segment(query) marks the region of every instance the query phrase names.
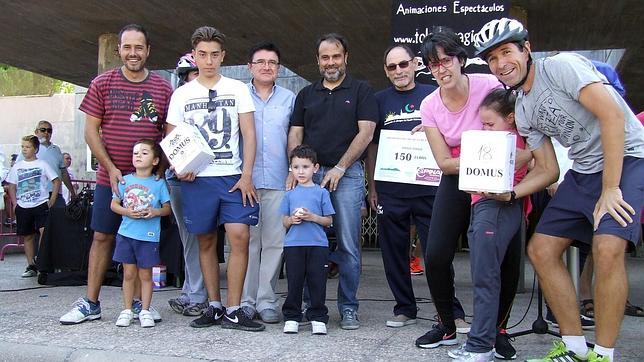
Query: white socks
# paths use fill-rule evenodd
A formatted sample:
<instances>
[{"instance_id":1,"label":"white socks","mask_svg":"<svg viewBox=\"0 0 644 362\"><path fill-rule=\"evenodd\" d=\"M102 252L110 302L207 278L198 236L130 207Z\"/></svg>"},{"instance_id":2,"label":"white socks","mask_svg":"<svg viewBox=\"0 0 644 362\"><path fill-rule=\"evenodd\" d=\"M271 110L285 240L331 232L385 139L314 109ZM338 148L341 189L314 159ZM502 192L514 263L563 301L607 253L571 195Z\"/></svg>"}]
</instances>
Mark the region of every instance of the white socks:
<instances>
[{"instance_id":1,"label":"white socks","mask_svg":"<svg viewBox=\"0 0 644 362\"><path fill-rule=\"evenodd\" d=\"M222 309L222 305L221 301L211 301L210 300L209 305L212 306L217 309Z\"/></svg>"},{"instance_id":2,"label":"white socks","mask_svg":"<svg viewBox=\"0 0 644 362\"><path fill-rule=\"evenodd\" d=\"M595 344L595 348L594 346L593 351L599 355L606 357L611 361L613 361L614 348L608 348Z\"/></svg>"},{"instance_id":3,"label":"white socks","mask_svg":"<svg viewBox=\"0 0 644 362\"><path fill-rule=\"evenodd\" d=\"M574 352L576 354L581 357L586 357L588 352L588 348L586 342L585 336L562 336L562 340L566 346L567 349Z\"/></svg>"}]
</instances>

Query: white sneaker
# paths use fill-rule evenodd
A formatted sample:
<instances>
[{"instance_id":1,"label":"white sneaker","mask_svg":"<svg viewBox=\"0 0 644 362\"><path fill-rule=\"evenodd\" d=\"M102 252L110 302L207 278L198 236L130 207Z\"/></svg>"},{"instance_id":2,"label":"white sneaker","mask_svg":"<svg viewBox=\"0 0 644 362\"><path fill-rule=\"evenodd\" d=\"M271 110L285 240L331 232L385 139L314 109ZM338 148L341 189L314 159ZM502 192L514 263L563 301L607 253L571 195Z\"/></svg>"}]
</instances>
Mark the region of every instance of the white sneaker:
<instances>
[{"instance_id":1,"label":"white sneaker","mask_svg":"<svg viewBox=\"0 0 644 362\"><path fill-rule=\"evenodd\" d=\"M296 321L291 320L287 320L286 322L285 320L284 326L283 333L290 334L297 334L299 329L299 323Z\"/></svg>"},{"instance_id":2,"label":"white sneaker","mask_svg":"<svg viewBox=\"0 0 644 362\"><path fill-rule=\"evenodd\" d=\"M494 353L494 349L487 352L481 353L470 352L465 350L465 343L457 349L452 350L448 352L448 356L454 359L458 362L494 362L495 357Z\"/></svg>"},{"instance_id":3,"label":"white sneaker","mask_svg":"<svg viewBox=\"0 0 644 362\"><path fill-rule=\"evenodd\" d=\"M156 326L155 325L155 323L153 315L150 310L142 310L139 314L139 319L141 327L147 328Z\"/></svg>"},{"instance_id":4,"label":"white sneaker","mask_svg":"<svg viewBox=\"0 0 644 362\"><path fill-rule=\"evenodd\" d=\"M326 335L327 331L326 324L322 322L316 321L311 321L312 330L312 334L315 335Z\"/></svg>"},{"instance_id":5,"label":"white sneaker","mask_svg":"<svg viewBox=\"0 0 644 362\"><path fill-rule=\"evenodd\" d=\"M115 324L116 326L121 327L128 327L133 319L133 312L129 309L124 309L119 315Z\"/></svg>"},{"instance_id":6,"label":"white sneaker","mask_svg":"<svg viewBox=\"0 0 644 362\"><path fill-rule=\"evenodd\" d=\"M139 317L139 312L141 311L142 307L142 302L139 300L134 299L133 302L132 306L132 310L134 314L134 319L138 319ZM150 306L148 310L152 315L153 318L156 323L161 322L162 320L160 313L152 306Z\"/></svg>"}]
</instances>

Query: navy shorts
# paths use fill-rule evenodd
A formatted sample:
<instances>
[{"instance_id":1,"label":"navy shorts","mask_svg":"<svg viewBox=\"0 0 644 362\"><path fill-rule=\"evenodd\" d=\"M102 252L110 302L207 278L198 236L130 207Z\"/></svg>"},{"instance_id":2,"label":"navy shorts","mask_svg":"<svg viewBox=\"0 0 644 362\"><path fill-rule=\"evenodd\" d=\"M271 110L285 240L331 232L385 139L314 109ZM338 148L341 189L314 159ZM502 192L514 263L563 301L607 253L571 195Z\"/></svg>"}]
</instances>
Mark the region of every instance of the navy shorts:
<instances>
[{"instance_id":1,"label":"navy shorts","mask_svg":"<svg viewBox=\"0 0 644 362\"><path fill-rule=\"evenodd\" d=\"M160 264L159 247L159 243L155 242L142 241L127 237L117 233L116 238L116 244L113 256L114 261L125 264L135 264L140 268L149 269L156 265Z\"/></svg>"},{"instance_id":2,"label":"navy shorts","mask_svg":"<svg viewBox=\"0 0 644 362\"><path fill-rule=\"evenodd\" d=\"M192 182L181 182L182 203L185 223L188 232L195 234L215 233L219 224L238 223L254 226L258 224L259 206L256 202L254 207L249 204L243 207L241 191L237 190L231 193L227 192L240 180L240 174L231 176L198 177Z\"/></svg>"},{"instance_id":3,"label":"navy shorts","mask_svg":"<svg viewBox=\"0 0 644 362\"><path fill-rule=\"evenodd\" d=\"M111 187L102 185L97 185L94 194L94 201L92 211L91 227L93 230L101 233L114 235L117 234L119 228L123 217L113 212L110 207L112 199L112 192Z\"/></svg>"},{"instance_id":4,"label":"navy shorts","mask_svg":"<svg viewBox=\"0 0 644 362\"><path fill-rule=\"evenodd\" d=\"M565 177L554 196L546 208L536 228L536 232L548 235L567 238L580 241L588 244L592 244L593 235L606 234L617 236L636 245L639 241L641 227L639 222L644 201L644 159L632 157L624 157L620 186L623 198L636 211L636 215L632 216L633 222L623 228L610 214L605 214L600 221L598 230L593 231L593 212L602 188L602 172L591 174L583 174L570 170Z\"/></svg>"},{"instance_id":5,"label":"navy shorts","mask_svg":"<svg viewBox=\"0 0 644 362\"><path fill-rule=\"evenodd\" d=\"M17 225L16 232L17 235L23 236L35 234L39 229L45 227L49 211L47 201L42 204L31 208L23 208L18 205L16 206L15 211Z\"/></svg>"}]
</instances>

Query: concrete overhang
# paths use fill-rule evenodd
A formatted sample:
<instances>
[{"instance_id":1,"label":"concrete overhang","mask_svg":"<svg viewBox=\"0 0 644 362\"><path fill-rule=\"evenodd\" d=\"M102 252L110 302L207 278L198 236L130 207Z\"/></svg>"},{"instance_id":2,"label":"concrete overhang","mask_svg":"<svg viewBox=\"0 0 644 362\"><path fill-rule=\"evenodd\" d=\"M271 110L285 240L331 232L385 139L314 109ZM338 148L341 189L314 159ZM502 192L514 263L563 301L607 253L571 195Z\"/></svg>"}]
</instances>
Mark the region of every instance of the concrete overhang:
<instances>
[{"instance_id":1,"label":"concrete overhang","mask_svg":"<svg viewBox=\"0 0 644 362\"><path fill-rule=\"evenodd\" d=\"M195 0L173 1L155 0L145 1L105 0L99 1L77 0L54 1L48 0L0 1L0 62L84 86L97 74L98 37L104 33L116 33L126 23L141 23L149 30L152 46L149 66L154 69L172 69L178 57L190 48L189 37L196 26L209 25L217 27L227 35L226 65L246 63L246 49L260 40L274 40L282 50L282 62L296 73L310 80L318 78L314 42L320 34L337 30L349 39L349 71L357 77L367 79L378 89L387 85L381 65L381 55L390 42L391 0L333 0L319 1L307 0L243 1ZM627 88L627 99L635 110L644 109L644 53L642 49L642 19L644 15L644 0L606 0L513 0L510 4L526 10L532 46L534 51L610 49L627 49L617 68Z\"/></svg>"}]
</instances>

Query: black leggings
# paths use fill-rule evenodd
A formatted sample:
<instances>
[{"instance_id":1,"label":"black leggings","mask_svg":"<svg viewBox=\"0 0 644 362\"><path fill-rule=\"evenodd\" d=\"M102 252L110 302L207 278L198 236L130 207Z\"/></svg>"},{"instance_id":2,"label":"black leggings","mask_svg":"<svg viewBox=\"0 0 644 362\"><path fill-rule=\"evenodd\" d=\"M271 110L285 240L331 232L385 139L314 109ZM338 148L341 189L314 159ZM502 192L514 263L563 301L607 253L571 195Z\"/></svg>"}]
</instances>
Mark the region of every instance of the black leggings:
<instances>
[{"instance_id":1,"label":"black leggings","mask_svg":"<svg viewBox=\"0 0 644 362\"><path fill-rule=\"evenodd\" d=\"M453 308L453 303L455 296L452 265L459 236L466 233L469 223L471 204L471 199L470 195L458 189L458 175L443 175L435 198L432 217L430 222L429 233L425 255L426 277L432 298L441 321L448 331L455 331ZM516 235L509 247L502 265L501 278L501 288L498 318L499 326L505 328L517 287L519 277L521 248L520 235Z\"/></svg>"}]
</instances>

